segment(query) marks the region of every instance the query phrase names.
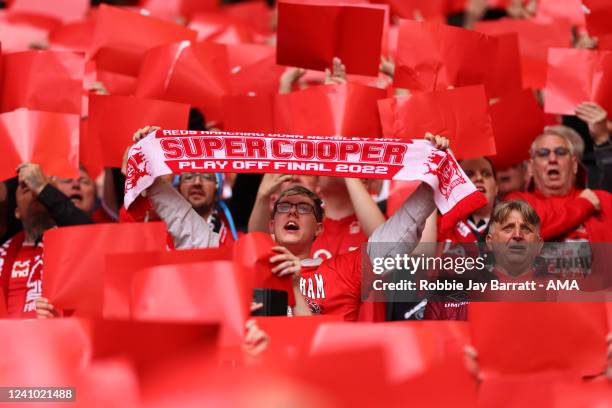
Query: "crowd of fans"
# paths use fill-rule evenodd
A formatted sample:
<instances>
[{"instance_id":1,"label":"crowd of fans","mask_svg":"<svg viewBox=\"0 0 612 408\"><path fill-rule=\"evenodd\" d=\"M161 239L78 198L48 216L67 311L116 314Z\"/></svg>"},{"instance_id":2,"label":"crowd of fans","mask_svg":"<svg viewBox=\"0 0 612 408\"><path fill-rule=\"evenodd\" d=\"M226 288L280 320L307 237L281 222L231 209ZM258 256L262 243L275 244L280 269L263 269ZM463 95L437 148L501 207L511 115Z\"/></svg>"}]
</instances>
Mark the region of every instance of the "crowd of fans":
<instances>
[{"instance_id":1,"label":"crowd of fans","mask_svg":"<svg viewBox=\"0 0 612 408\"><path fill-rule=\"evenodd\" d=\"M167 228L167 250L233 248L241 237L254 232L270 234L275 243L268 270L279 278L291 279L294 301L287 309L287 316L336 315L343 321L378 322L405 320L471 320L470 301L454 297L418 302L368 302L362 255L371 259L413 252L420 243L441 243L438 253L454 254L465 244L505 245L511 248L533 245L540 254L544 242L612 243L612 122L602 104L587 100L578 105L573 116L547 115L546 124L532 139L527 159L500 168L491 156L460 158L459 164L476 189L486 197L486 205L459 221L454 228L441 228L444 217L436 208L430 186L413 183L409 193L401 189L401 183L386 180L288 174L183 173L158 179L127 209L122 206L127 150L122 169L107 167L100 172L83 163L72 178L65 178L43 170L49 163L36 163L32 154L17 167L15 176L0 183L0 279L5 317L19 319L60 319L79 315L79 310L62 310L45 297L44 233L55 228L104 223L138 223L163 221ZM445 13L446 23L472 30L478 21L505 18L533 20L538 14L538 1L509 0L492 7L486 0L467 0L464 7ZM285 67L278 80L278 94L288 95L306 88L352 83L351 68L335 57L321 76L302 67ZM253 320L247 320L243 349L250 358L265 355L275 339ZM533 257L518 259L496 252L496 271L503 276L524 277L534 273ZM378 78L371 78L371 85L387 90L390 95L409 95L412 90L393 87L394 55L383 55ZM191 106L188 127L192 130L224 130L223 120L205 120L213 116L200 106ZM572 34L576 48L597 49L599 40L583 27L573 27ZM271 24L269 35L251 35L252 41L275 46L276 6L268 4L270 21L257 21L259 25ZM396 14L402 7L391 0L374 2L391 5L390 25L398 25L401 17L421 21L430 18L415 7L412 16ZM454 151L453 136L425 135L404 135L414 139L426 139L442 151ZM154 120L146 119L132 133L135 144L159 128ZM466 349L469 370L478 378L478 351L471 347ZM113 93L102 80L86 91L86 96ZM52 53L53 41L40 37L31 47ZM155 17L155 1L119 5L136 12L148 2ZM233 44L229 33L205 41ZM188 24L189 17L173 15L174 24ZM531 90L541 102L547 95L540 89ZM258 301L251 304L253 314L265 306ZM22 2L16 0L8 3L8 12ZM391 201L400 199L402 204L392 209ZM330 4L325 0L299 3ZM243 26L257 25L247 19ZM380 243L396 243L391 248Z\"/></svg>"}]
</instances>

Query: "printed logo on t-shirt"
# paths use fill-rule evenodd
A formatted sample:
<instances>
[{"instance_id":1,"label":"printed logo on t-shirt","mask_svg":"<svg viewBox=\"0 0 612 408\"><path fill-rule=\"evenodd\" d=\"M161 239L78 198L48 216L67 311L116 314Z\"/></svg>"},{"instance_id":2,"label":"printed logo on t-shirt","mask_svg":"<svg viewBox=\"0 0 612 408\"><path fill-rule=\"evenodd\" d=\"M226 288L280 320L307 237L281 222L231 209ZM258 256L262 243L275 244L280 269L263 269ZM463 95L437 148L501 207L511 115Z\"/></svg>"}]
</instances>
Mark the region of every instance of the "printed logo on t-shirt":
<instances>
[{"instance_id":1,"label":"printed logo on t-shirt","mask_svg":"<svg viewBox=\"0 0 612 408\"><path fill-rule=\"evenodd\" d=\"M313 258L317 258L325 260L333 258L331 252L326 249L320 248L322 249L318 249L313 255Z\"/></svg>"},{"instance_id":2,"label":"printed logo on t-shirt","mask_svg":"<svg viewBox=\"0 0 612 408\"><path fill-rule=\"evenodd\" d=\"M313 276L308 278L300 277L300 291L302 294L304 296L311 299L325 299L324 279L322 275L315 273Z\"/></svg>"},{"instance_id":3,"label":"printed logo on t-shirt","mask_svg":"<svg viewBox=\"0 0 612 408\"><path fill-rule=\"evenodd\" d=\"M360 233L360 225L358 221L354 221L350 224L349 229L349 233L354 235Z\"/></svg>"}]
</instances>

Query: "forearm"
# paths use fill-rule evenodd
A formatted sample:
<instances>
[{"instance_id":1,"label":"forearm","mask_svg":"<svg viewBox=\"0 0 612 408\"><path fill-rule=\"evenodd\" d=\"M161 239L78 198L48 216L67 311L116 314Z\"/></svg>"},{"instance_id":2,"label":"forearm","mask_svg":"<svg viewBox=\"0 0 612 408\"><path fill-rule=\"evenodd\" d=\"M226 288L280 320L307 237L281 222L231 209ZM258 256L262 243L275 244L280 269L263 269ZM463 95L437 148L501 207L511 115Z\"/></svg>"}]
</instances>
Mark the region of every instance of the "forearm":
<instances>
[{"instance_id":1,"label":"forearm","mask_svg":"<svg viewBox=\"0 0 612 408\"><path fill-rule=\"evenodd\" d=\"M148 190L148 196L155 210L162 220L166 223L168 231L173 238L176 249L203 248L218 247L219 243L219 236L211 230L208 224L177 191L168 184L165 180L158 178Z\"/></svg>"},{"instance_id":2,"label":"forearm","mask_svg":"<svg viewBox=\"0 0 612 408\"><path fill-rule=\"evenodd\" d=\"M385 222L385 218L378 206L372 198L367 189L360 179L354 178L345 178L345 182L356 216L365 235L369 237L377 228Z\"/></svg>"},{"instance_id":3,"label":"forearm","mask_svg":"<svg viewBox=\"0 0 612 408\"><path fill-rule=\"evenodd\" d=\"M76 207L69 197L68 197L50 184L46 184L37 196L37 198L46 208L53 219L56 225L60 227L64 226L68 226L88 224L93 224L93 222L89 216L83 211Z\"/></svg>"},{"instance_id":4,"label":"forearm","mask_svg":"<svg viewBox=\"0 0 612 408\"><path fill-rule=\"evenodd\" d=\"M270 198L267 196L258 194L254 205L249 218L248 227L248 231L251 232L259 231L260 232L269 232L270 215L269 206L269 202Z\"/></svg>"},{"instance_id":5,"label":"forearm","mask_svg":"<svg viewBox=\"0 0 612 408\"><path fill-rule=\"evenodd\" d=\"M393 256L397 254L411 253L418 244L427 219L435 209L435 205L431 190L426 184L422 183L417 189L404 203L395 214L373 232L368 241L367 251L370 259L382 257Z\"/></svg>"}]
</instances>

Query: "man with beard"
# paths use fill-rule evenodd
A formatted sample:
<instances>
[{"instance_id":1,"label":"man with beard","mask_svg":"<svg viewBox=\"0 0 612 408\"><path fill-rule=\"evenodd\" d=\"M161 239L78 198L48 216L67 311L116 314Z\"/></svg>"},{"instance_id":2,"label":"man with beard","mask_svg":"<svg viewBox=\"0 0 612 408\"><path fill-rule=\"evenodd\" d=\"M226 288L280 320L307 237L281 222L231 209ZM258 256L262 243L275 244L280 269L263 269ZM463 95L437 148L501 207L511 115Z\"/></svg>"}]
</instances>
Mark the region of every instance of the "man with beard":
<instances>
[{"instance_id":1,"label":"man with beard","mask_svg":"<svg viewBox=\"0 0 612 408\"><path fill-rule=\"evenodd\" d=\"M522 200L528 202L534 209L542 220L541 237L547 241L569 241L612 242L612 195L605 191L585 189L581 190L576 188L576 177L578 170L578 162L573 144L568 137L560 133L553 133L546 129L544 134L535 139L530 150L531 157L529 164L535 187L534 192L515 192L508 195L505 200Z\"/></svg>"},{"instance_id":2,"label":"man with beard","mask_svg":"<svg viewBox=\"0 0 612 408\"><path fill-rule=\"evenodd\" d=\"M16 192L16 205L15 216L22 222L23 230L4 243L0 249L0 282L8 313L10 317L25 318L36 316L36 302L41 296L42 273L43 263L42 255L43 249L41 240L45 231L57 225L74 225L91 223L89 217L74 205L72 201L50 184L38 165L29 163L25 163L18 168L18 184Z\"/></svg>"}]
</instances>

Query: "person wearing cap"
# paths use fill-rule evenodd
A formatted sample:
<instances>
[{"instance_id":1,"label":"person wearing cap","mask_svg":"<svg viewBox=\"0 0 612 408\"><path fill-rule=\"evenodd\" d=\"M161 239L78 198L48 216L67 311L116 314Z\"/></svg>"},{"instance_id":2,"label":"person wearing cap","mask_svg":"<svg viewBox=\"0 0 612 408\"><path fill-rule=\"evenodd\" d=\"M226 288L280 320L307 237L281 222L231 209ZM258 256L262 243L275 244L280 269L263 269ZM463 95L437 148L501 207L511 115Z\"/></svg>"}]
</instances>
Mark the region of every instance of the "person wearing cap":
<instances>
[{"instance_id":1,"label":"person wearing cap","mask_svg":"<svg viewBox=\"0 0 612 408\"><path fill-rule=\"evenodd\" d=\"M542 221L541 236L546 241L571 241L608 242L612 241L612 195L606 191L577 188L577 179L579 164L575 145L567 134L557 131L553 128L546 128L544 132L533 141L530 151L529 165L535 187L535 191L523 192L514 192L507 195L504 200L523 200L530 204L538 214Z\"/></svg>"}]
</instances>

